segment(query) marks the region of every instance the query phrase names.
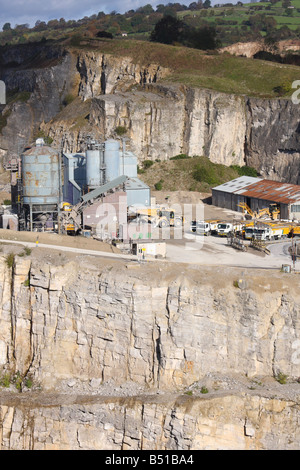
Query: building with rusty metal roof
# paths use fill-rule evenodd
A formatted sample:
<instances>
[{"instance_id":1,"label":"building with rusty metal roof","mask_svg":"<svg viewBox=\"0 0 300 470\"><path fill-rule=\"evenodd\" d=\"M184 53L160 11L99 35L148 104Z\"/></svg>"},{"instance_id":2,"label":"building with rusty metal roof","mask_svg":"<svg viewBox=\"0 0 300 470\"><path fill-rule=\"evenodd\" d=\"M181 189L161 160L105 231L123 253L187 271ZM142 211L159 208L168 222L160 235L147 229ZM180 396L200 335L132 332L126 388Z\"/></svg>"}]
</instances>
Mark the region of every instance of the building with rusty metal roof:
<instances>
[{"instance_id":1,"label":"building with rusty metal roof","mask_svg":"<svg viewBox=\"0 0 300 470\"><path fill-rule=\"evenodd\" d=\"M241 177L218 186L212 189L212 203L217 206L241 212L242 208L238 206L242 203L246 203L252 211L257 211L261 209L267 208L272 204L276 204L280 211L280 219L300 220L300 185L279 182L260 178Z\"/></svg>"}]
</instances>

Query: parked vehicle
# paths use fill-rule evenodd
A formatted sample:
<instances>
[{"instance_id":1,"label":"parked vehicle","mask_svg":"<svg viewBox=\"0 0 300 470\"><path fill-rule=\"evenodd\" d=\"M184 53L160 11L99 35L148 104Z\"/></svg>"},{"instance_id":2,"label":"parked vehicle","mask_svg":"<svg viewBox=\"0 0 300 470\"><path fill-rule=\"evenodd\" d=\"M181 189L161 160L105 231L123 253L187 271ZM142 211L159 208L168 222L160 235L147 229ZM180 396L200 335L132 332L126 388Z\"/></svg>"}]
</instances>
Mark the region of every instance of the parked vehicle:
<instances>
[{"instance_id":1,"label":"parked vehicle","mask_svg":"<svg viewBox=\"0 0 300 470\"><path fill-rule=\"evenodd\" d=\"M217 226L219 222L219 220L211 220L203 221L205 220L199 221L193 220L190 225L190 229L191 231L201 235L209 235L217 232Z\"/></svg>"}]
</instances>

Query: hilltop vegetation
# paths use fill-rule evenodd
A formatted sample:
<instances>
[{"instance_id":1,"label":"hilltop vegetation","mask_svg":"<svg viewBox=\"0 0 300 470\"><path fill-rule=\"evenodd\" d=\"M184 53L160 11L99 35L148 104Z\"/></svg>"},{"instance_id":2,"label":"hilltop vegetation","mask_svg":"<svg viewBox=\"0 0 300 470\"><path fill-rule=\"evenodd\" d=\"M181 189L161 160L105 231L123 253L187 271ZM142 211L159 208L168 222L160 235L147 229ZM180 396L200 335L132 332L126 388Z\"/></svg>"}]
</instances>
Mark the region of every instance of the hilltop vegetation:
<instances>
[{"instance_id":1,"label":"hilltop vegetation","mask_svg":"<svg viewBox=\"0 0 300 470\"><path fill-rule=\"evenodd\" d=\"M47 22L39 19L32 28L28 24L12 25L8 23L3 25L3 30L0 34L0 45L52 40L63 41L71 37L77 37L94 38L101 32L105 32L114 37L125 35L129 38L148 40L156 25L164 16L171 15L184 22L188 28L196 28L211 27L215 28L217 42L225 45L240 41L255 40L268 37L274 40L293 38L299 38L300 28L300 0L283 0L244 4L239 1L235 4L229 3L212 7L210 0L200 0L187 6L176 3L170 3L166 6L158 4L155 10L148 4L135 10L130 10L122 15L114 11L109 14L105 14L101 11L90 16L77 20L54 19Z\"/></svg>"},{"instance_id":2,"label":"hilltop vegetation","mask_svg":"<svg viewBox=\"0 0 300 470\"><path fill-rule=\"evenodd\" d=\"M158 161L154 162L149 160L144 161L138 171L140 179L150 186L152 190L173 191L187 190L191 191L210 192L211 188L218 185L243 175L253 176L257 176L256 170L247 166L241 167L234 165L229 167L224 165L211 162L207 157L199 156L189 157L181 153L167 161Z\"/></svg>"}]
</instances>

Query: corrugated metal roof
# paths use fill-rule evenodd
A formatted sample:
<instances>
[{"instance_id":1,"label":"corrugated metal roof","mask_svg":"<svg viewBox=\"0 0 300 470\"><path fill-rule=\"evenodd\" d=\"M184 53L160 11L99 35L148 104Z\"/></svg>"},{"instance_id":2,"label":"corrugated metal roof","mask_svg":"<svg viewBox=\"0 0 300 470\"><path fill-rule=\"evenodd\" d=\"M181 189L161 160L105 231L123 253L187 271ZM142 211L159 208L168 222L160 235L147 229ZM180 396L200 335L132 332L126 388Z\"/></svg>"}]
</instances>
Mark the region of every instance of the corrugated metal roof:
<instances>
[{"instance_id":1,"label":"corrugated metal roof","mask_svg":"<svg viewBox=\"0 0 300 470\"><path fill-rule=\"evenodd\" d=\"M98 188L97 188L82 196L82 201L86 202L92 199L96 199L96 198L117 187L126 182L127 176L123 175L115 179Z\"/></svg>"},{"instance_id":2,"label":"corrugated metal roof","mask_svg":"<svg viewBox=\"0 0 300 470\"><path fill-rule=\"evenodd\" d=\"M239 194L239 192L249 186L256 182L261 181L261 178L256 177L242 176L218 186L212 189L216 190L229 193L234 193Z\"/></svg>"},{"instance_id":3,"label":"corrugated metal roof","mask_svg":"<svg viewBox=\"0 0 300 470\"><path fill-rule=\"evenodd\" d=\"M126 182L125 183L125 189L128 190L149 189L149 186L147 185L139 179L135 177L128 177Z\"/></svg>"},{"instance_id":4,"label":"corrugated metal roof","mask_svg":"<svg viewBox=\"0 0 300 470\"><path fill-rule=\"evenodd\" d=\"M266 200L271 201L278 203L283 203L287 204L294 203L300 200L300 185L290 184L275 181L267 180L262 180L249 186L242 192L243 196Z\"/></svg>"}]
</instances>

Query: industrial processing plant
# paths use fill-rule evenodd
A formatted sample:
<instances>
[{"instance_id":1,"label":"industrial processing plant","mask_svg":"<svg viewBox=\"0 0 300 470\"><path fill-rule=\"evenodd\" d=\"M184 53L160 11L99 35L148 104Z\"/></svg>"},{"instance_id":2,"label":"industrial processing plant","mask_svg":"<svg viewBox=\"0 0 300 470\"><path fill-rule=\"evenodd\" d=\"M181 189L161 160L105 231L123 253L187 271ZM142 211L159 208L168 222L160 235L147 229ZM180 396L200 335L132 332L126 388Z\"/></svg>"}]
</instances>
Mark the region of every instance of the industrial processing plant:
<instances>
[{"instance_id":1,"label":"industrial processing plant","mask_svg":"<svg viewBox=\"0 0 300 470\"><path fill-rule=\"evenodd\" d=\"M68 153L56 150L45 143L42 138L37 139L33 145L25 149L22 154L9 162L6 167L11 173L11 189L12 205L9 214L2 214L2 228L11 228L22 231L32 231L77 232L85 228L92 229L98 223L96 210L104 201L119 205L120 196L122 196L122 205L126 200L126 209L131 206L149 206L151 201L150 188L137 178L137 157L126 149L124 144L120 147L120 142L115 140L109 140L102 142L87 137L84 151L79 153Z\"/></svg>"}]
</instances>

